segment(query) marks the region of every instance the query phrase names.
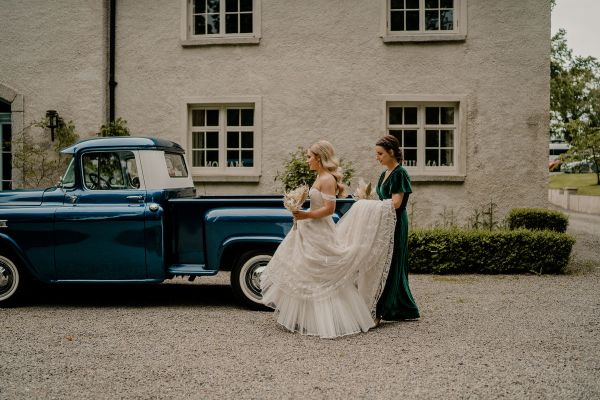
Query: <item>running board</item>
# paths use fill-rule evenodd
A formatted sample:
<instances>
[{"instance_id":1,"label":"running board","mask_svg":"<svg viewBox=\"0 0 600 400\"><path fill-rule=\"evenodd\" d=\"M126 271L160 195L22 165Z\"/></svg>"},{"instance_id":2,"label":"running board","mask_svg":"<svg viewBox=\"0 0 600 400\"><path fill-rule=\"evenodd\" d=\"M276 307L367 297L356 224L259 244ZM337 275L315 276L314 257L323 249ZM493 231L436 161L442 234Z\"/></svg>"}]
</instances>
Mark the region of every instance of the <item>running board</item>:
<instances>
[{"instance_id":1,"label":"running board","mask_svg":"<svg viewBox=\"0 0 600 400\"><path fill-rule=\"evenodd\" d=\"M218 270L210 269L205 269L205 265L201 264L172 264L168 269L168 273L174 275L179 275L202 276L209 276L217 274Z\"/></svg>"}]
</instances>

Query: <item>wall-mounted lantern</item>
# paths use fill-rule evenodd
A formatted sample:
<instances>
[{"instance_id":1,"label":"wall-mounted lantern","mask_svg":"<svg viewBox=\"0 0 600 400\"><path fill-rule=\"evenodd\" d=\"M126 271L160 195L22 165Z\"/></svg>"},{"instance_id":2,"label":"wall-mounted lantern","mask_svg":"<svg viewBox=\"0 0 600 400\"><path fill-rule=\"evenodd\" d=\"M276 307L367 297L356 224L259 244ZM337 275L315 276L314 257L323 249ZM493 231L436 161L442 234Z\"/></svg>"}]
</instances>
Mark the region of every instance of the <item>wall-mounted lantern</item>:
<instances>
[{"instance_id":1,"label":"wall-mounted lantern","mask_svg":"<svg viewBox=\"0 0 600 400\"><path fill-rule=\"evenodd\" d=\"M48 121L48 127L51 131L51 140L54 141L54 130L59 127L58 126L58 114L56 110L47 110L46 113L46 117Z\"/></svg>"}]
</instances>

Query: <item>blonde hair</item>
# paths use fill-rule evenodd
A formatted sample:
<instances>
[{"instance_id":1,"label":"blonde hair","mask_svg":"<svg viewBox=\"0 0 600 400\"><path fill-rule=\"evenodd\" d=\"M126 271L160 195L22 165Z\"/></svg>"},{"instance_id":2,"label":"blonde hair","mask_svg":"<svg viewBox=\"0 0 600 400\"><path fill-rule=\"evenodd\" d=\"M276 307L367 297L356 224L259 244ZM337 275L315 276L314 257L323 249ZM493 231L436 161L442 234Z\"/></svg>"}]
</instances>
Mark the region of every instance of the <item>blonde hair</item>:
<instances>
[{"instance_id":1,"label":"blonde hair","mask_svg":"<svg viewBox=\"0 0 600 400\"><path fill-rule=\"evenodd\" d=\"M329 141L321 140L309 146L309 151L318 156L320 162L324 169L332 175L334 176L337 186L336 194L340 197L346 197L346 188L342 181L343 176L339 161L335 154L334 148Z\"/></svg>"}]
</instances>

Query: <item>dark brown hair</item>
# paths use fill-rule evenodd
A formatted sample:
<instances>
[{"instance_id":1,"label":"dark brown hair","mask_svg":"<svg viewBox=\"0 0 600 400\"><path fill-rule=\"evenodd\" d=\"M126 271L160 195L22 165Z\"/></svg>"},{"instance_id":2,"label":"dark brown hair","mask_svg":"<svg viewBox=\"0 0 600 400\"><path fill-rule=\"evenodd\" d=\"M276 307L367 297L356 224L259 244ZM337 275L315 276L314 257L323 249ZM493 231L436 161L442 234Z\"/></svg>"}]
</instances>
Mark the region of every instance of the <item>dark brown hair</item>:
<instances>
[{"instance_id":1,"label":"dark brown hair","mask_svg":"<svg viewBox=\"0 0 600 400\"><path fill-rule=\"evenodd\" d=\"M378 140L375 145L381 147L388 151L391 151L393 156L401 164L403 160L403 154L400 148L400 143L397 138L391 135L386 135Z\"/></svg>"}]
</instances>

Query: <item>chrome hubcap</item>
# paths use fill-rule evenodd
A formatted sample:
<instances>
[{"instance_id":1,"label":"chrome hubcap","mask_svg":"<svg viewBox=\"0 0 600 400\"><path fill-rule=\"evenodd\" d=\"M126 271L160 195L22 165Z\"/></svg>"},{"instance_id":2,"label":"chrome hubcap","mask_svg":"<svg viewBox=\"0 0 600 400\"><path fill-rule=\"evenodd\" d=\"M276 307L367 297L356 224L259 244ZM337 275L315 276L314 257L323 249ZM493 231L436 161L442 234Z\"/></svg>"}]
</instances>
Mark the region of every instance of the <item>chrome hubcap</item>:
<instances>
[{"instance_id":1,"label":"chrome hubcap","mask_svg":"<svg viewBox=\"0 0 600 400\"><path fill-rule=\"evenodd\" d=\"M259 297L261 296L260 283L260 278L265 268L269 261L260 261L253 264L248 270L246 274L246 284L248 288L252 291L252 293Z\"/></svg>"},{"instance_id":2,"label":"chrome hubcap","mask_svg":"<svg viewBox=\"0 0 600 400\"><path fill-rule=\"evenodd\" d=\"M1 294L5 292L11 288L13 279L13 274L12 276L11 270L2 265L0 265L0 294Z\"/></svg>"}]
</instances>

